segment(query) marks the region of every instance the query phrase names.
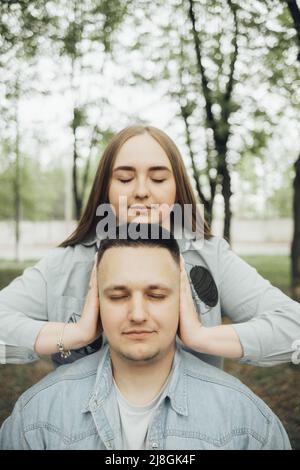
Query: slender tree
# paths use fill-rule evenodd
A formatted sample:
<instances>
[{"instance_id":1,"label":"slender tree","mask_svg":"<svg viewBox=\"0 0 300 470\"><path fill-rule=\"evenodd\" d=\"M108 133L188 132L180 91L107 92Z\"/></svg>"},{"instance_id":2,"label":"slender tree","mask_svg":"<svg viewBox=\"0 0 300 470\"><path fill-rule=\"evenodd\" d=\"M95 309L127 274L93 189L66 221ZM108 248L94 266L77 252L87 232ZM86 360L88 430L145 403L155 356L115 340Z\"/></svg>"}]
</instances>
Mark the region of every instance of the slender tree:
<instances>
[{"instance_id":1,"label":"slender tree","mask_svg":"<svg viewBox=\"0 0 300 470\"><path fill-rule=\"evenodd\" d=\"M23 95L31 91L30 81L28 79L28 71L33 66L39 47L39 40L42 34L43 27L47 22L47 15L45 9L44 2L37 0L33 5L23 1L5 1L0 3L0 69L2 78L1 83L4 90L4 99L1 101L7 104L2 106L2 112L7 120L6 127L14 128L14 132L8 132L14 136L9 138L14 140L11 148L14 155L14 162L15 174L12 183L14 194L15 245L15 257L18 262L20 258L20 227L22 211L22 170L23 166L22 162L21 139L20 118L19 111L20 101ZM39 19L36 15L38 11Z\"/></svg>"},{"instance_id":2,"label":"slender tree","mask_svg":"<svg viewBox=\"0 0 300 470\"><path fill-rule=\"evenodd\" d=\"M125 18L130 1L120 0L84 0L75 0L71 2L64 0L56 0L57 4L63 8L64 14L56 16L56 25L51 36L52 41L57 49L62 60L67 60L69 64L69 86L72 96L72 105L70 127L72 138L72 182L74 209L74 215L76 219L80 218L86 192L92 152L95 147L104 136L98 123L90 124L88 117L88 110L91 106L100 108L104 105L99 99L88 102L82 99L82 78L88 73L95 76L99 84L103 78L105 61L111 53L115 40L115 33ZM90 127L89 152L85 161L81 155L79 134L81 129ZM84 162L84 169L83 174L79 170L79 164Z\"/></svg>"},{"instance_id":3,"label":"slender tree","mask_svg":"<svg viewBox=\"0 0 300 470\"><path fill-rule=\"evenodd\" d=\"M222 193L224 200L224 205L225 213L223 235L227 240L230 240L230 230L232 211L231 213L230 200L232 195L231 184L231 178L228 166L227 159L228 142L230 135L230 126L229 119L232 112L231 102L234 84L234 77L235 67L238 55L238 45L237 41L238 35L238 27L236 7L231 0L226 1L233 19L234 29L232 41L233 49L230 60L229 71L227 82L224 92L217 102L221 105L221 110L220 117L216 118L213 112L213 106L214 102L213 95L209 86L209 81L203 64L201 38L196 26L196 21L195 4L194 0L188 0L189 4L189 18L191 23L198 70L202 91L205 101L206 126L212 130L215 147L217 154L217 173L221 178ZM214 194L215 188L213 185L212 189Z\"/></svg>"},{"instance_id":4,"label":"slender tree","mask_svg":"<svg viewBox=\"0 0 300 470\"><path fill-rule=\"evenodd\" d=\"M299 156L294 165L295 175L293 185L294 190L293 199L293 211L294 229L291 250L292 281L292 294L295 299L300 302L300 152ZM300 65L300 10L296 0L286 0L287 6L290 13L297 36L299 51L298 49L297 59Z\"/></svg>"}]
</instances>

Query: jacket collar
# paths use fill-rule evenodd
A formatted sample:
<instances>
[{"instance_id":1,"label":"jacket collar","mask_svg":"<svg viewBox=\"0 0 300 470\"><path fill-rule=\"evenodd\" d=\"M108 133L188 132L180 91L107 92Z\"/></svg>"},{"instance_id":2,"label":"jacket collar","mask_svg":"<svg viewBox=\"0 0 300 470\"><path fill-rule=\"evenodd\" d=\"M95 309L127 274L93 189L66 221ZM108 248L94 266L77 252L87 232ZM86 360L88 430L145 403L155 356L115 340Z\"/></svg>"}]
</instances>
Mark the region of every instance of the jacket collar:
<instances>
[{"instance_id":1,"label":"jacket collar","mask_svg":"<svg viewBox=\"0 0 300 470\"><path fill-rule=\"evenodd\" d=\"M181 253L191 250L197 250L201 249L201 240L196 242L193 237L191 232L187 232L187 236L184 236L184 231L179 228L175 228L174 233L175 238L179 246ZM99 249L101 241L105 237L101 236L93 235L95 236L91 236L86 240L81 243L81 244L87 247L90 247L96 244L98 249Z\"/></svg>"},{"instance_id":2,"label":"jacket collar","mask_svg":"<svg viewBox=\"0 0 300 470\"><path fill-rule=\"evenodd\" d=\"M95 235L96 236L90 237L86 240L80 243L84 246L89 247L95 245L93 244L97 244L97 248L99 248L101 239L99 238Z\"/></svg>"},{"instance_id":3,"label":"jacket collar","mask_svg":"<svg viewBox=\"0 0 300 470\"><path fill-rule=\"evenodd\" d=\"M164 397L169 397L171 405L175 412L181 415L188 416L187 385L187 376L185 370L181 347L176 342L176 347L170 381L164 393ZM110 393L113 382L111 363L108 343L102 348L103 350L100 359L93 388L88 400L84 404L81 412L92 412L101 407Z\"/></svg>"}]
</instances>

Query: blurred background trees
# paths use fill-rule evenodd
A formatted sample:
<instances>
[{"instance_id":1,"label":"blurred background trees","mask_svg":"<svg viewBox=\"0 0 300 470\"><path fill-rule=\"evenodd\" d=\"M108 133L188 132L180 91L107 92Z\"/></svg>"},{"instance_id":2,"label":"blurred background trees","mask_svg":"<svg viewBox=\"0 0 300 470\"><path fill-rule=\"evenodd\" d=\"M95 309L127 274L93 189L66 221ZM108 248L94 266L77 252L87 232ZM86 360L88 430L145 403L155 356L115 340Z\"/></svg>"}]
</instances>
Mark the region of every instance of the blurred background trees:
<instances>
[{"instance_id":1,"label":"blurred background trees","mask_svg":"<svg viewBox=\"0 0 300 470\"><path fill-rule=\"evenodd\" d=\"M299 155L294 165L295 173L293 184L293 188L294 192L293 197L293 209L294 229L291 253L292 277L292 286L293 296L300 301L300 151ZM300 65L300 10L296 0L286 0L287 6L293 22L297 38L298 47L298 51L297 55L298 65Z\"/></svg>"},{"instance_id":2,"label":"blurred background trees","mask_svg":"<svg viewBox=\"0 0 300 470\"><path fill-rule=\"evenodd\" d=\"M14 225L15 259L20 260L21 227L29 221L38 223L37 236L42 237L45 221L54 221L51 231L57 231L56 221L77 221L85 204L102 152L112 135L127 125L140 122L163 128L177 142L199 201L204 205L206 219L211 223L221 219L223 235L230 241L235 221L255 223L265 233L270 218L274 234L292 221L293 228L291 254L262 252L244 258L276 286L300 302L300 182L299 109L300 25L299 0L1 0L0 5L0 228L10 236L6 226ZM224 369L242 380L269 404L285 425L294 448L300 449L299 367L289 364L266 369L243 365L227 360ZM18 396L52 369L50 362L44 359L34 364L20 365L2 365L0 371L0 424L10 413ZM34 259L16 262L0 253L0 290L21 273L25 267L35 263Z\"/></svg>"},{"instance_id":3,"label":"blurred background trees","mask_svg":"<svg viewBox=\"0 0 300 470\"><path fill-rule=\"evenodd\" d=\"M150 122L157 126L161 101L166 118L163 127L173 136L182 151L199 200L204 205L207 221L212 222L215 216L215 201L222 199L224 218L223 235L230 241L232 216L294 218L294 238L291 251L294 294L300 299L299 159L299 9L296 1L284 0L168 0L75 0L1 1L0 9L0 219L15 219L16 255L17 259L21 220L79 219L102 151L112 134L131 122Z\"/></svg>"}]
</instances>

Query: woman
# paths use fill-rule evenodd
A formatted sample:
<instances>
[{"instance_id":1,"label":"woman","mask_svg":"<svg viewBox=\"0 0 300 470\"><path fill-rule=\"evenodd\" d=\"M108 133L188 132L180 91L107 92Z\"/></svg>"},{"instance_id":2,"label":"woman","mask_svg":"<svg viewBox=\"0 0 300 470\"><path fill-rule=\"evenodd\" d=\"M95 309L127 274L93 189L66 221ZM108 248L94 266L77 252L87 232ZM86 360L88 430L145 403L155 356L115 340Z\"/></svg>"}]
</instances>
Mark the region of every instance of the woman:
<instances>
[{"instance_id":1,"label":"woman","mask_svg":"<svg viewBox=\"0 0 300 470\"><path fill-rule=\"evenodd\" d=\"M169 213L162 215L157 208L164 204L171 208L178 203L182 208L188 204L193 206L191 228L196 231L196 201L180 154L174 142L162 131L154 127L131 126L116 134L105 150L98 168L86 208L74 233L58 247L52 250L32 268L27 268L21 276L0 292L0 339L3 343L2 362L28 362L36 359L43 354L52 354L55 363L71 362L81 356L96 351L101 345L100 337L99 304L94 259L99 240L95 234L100 218L96 216L99 204L109 204L119 223L123 222L119 204L121 197L126 200L125 210L128 222L160 221L165 224L170 220ZM300 338L300 306L260 276L255 270L233 253L225 240L212 235L208 226L204 223L204 244L197 250L190 239L178 239L183 258L182 267L180 337L187 348L204 360L220 367L223 357L238 358L243 363L249 363L261 366L269 366L291 361L293 341ZM222 315L226 315L234 324L222 325ZM202 283L209 287L203 299L201 292Z\"/></svg>"}]
</instances>

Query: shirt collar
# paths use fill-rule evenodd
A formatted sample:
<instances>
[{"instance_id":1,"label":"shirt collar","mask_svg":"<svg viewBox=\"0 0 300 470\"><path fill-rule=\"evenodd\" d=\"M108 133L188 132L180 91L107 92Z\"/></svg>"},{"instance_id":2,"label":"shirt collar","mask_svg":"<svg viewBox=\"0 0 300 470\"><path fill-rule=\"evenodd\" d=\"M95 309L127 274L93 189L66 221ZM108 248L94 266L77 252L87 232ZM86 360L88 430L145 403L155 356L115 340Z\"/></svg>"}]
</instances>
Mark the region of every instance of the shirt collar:
<instances>
[{"instance_id":1,"label":"shirt collar","mask_svg":"<svg viewBox=\"0 0 300 470\"><path fill-rule=\"evenodd\" d=\"M164 393L165 395L169 397L171 405L175 412L181 415L188 416L187 384L187 377L185 372L184 365L182 358L181 348L176 342L176 349L172 369L172 375L169 384Z\"/></svg>"},{"instance_id":2,"label":"shirt collar","mask_svg":"<svg viewBox=\"0 0 300 470\"><path fill-rule=\"evenodd\" d=\"M182 253L191 250L199 249L199 241L196 241L195 238L191 232L188 232L186 236L184 235L184 231L180 229L182 228L177 229L175 228L174 232L174 236L179 246L181 254ZM102 239L104 239L104 236L100 236L94 235L95 236L91 236L86 240L81 243L81 244L87 247L91 247L95 244L97 245L97 249L99 249L100 245Z\"/></svg>"},{"instance_id":3,"label":"shirt collar","mask_svg":"<svg viewBox=\"0 0 300 470\"><path fill-rule=\"evenodd\" d=\"M102 404L103 401L107 396L110 390L112 383L112 374L108 344L106 344L99 350L99 363L97 369L95 381L91 392L82 409L82 412L92 411Z\"/></svg>"},{"instance_id":4,"label":"shirt collar","mask_svg":"<svg viewBox=\"0 0 300 470\"><path fill-rule=\"evenodd\" d=\"M97 249L99 249L100 243L102 238L95 235L96 236L91 236L86 240L81 243L83 246L90 247L94 245L95 244L97 245Z\"/></svg>"},{"instance_id":5,"label":"shirt collar","mask_svg":"<svg viewBox=\"0 0 300 470\"><path fill-rule=\"evenodd\" d=\"M95 244L97 240L95 236L93 239L90 239L83 242L81 244L87 247L89 247Z\"/></svg>"},{"instance_id":6,"label":"shirt collar","mask_svg":"<svg viewBox=\"0 0 300 470\"><path fill-rule=\"evenodd\" d=\"M179 227L175 226L173 234L179 246L181 254L182 253L183 253L190 250L196 250L201 249L202 244L202 240L196 240L196 238L194 234L190 231L189 230L185 230L181 227Z\"/></svg>"},{"instance_id":7,"label":"shirt collar","mask_svg":"<svg viewBox=\"0 0 300 470\"><path fill-rule=\"evenodd\" d=\"M175 352L170 381L164 392L163 396L170 398L172 408L179 414L186 416L188 415L187 392L187 379L183 363L181 351L181 347L176 342L176 350ZM102 353L100 359L92 392L84 404L82 412L94 411L101 406L109 394L113 383L111 363L108 343L100 350Z\"/></svg>"}]
</instances>

